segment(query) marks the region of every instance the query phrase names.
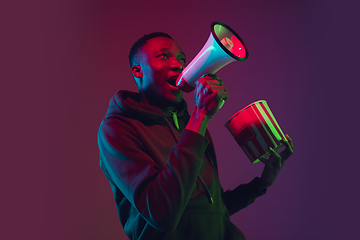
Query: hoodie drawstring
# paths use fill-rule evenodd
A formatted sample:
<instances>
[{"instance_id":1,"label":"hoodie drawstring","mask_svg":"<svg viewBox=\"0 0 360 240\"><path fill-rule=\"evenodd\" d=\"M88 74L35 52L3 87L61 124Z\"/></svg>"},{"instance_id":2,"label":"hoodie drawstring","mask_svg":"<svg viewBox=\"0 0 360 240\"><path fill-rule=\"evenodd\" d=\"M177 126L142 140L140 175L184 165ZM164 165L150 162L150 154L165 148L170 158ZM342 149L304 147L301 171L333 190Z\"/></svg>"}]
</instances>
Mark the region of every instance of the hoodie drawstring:
<instances>
[{"instance_id":1,"label":"hoodie drawstring","mask_svg":"<svg viewBox=\"0 0 360 240\"><path fill-rule=\"evenodd\" d=\"M200 176L199 174L198 178L204 187L208 195L210 203L213 203L214 202L211 194L210 191L203 180Z\"/></svg>"},{"instance_id":2,"label":"hoodie drawstring","mask_svg":"<svg viewBox=\"0 0 360 240\"><path fill-rule=\"evenodd\" d=\"M178 119L176 113L177 115L177 112L173 112L169 110L168 110L172 115L174 123L177 129L179 129Z\"/></svg>"}]
</instances>

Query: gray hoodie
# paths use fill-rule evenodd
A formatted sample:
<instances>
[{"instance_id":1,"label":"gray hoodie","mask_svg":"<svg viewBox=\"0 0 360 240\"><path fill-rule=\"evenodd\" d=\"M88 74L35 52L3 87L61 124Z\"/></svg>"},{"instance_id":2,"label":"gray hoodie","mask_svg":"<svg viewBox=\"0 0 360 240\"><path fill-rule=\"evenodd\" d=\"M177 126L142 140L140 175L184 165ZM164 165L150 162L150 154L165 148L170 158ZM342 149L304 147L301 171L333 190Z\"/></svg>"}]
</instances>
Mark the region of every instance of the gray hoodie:
<instances>
[{"instance_id":1,"label":"gray hoodie","mask_svg":"<svg viewBox=\"0 0 360 240\"><path fill-rule=\"evenodd\" d=\"M110 183L121 223L129 239L148 239L225 240L246 239L243 234L230 220L230 215L251 204L258 197L265 193L256 188L257 178L247 184L243 184L231 191L224 192L219 181L216 157L211 138L208 131L204 137L197 133L185 129L189 116L186 103L183 99L176 113L167 112L154 106L147 105L141 102L138 94L126 91L118 91L111 100L108 111L100 126L98 134L98 142L100 153L100 166Z\"/></svg>"}]
</instances>

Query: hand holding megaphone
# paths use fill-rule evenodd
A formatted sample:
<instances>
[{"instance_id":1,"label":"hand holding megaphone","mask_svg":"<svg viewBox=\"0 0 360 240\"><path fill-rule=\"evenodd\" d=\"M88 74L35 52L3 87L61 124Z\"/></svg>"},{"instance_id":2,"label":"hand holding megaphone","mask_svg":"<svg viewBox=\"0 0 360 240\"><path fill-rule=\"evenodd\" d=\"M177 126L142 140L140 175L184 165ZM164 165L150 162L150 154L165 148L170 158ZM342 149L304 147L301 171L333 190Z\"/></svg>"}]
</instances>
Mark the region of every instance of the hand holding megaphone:
<instances>
[{"instance_id":1,"label":"hand holding megaphone","mask_svg":"<svg viewBox=\"0 0 360 240\"><path fill-rule=\"evenodd\" d=\"M215 115L218 110L222 107L225 101L229 95L226 86L223 85L223 81L219 79L217 75L213 74L205 74L196 81L196 87L194 91L195 104L198 109L206 109L206 115L211 118Z\"/></svg>"},{"instance_id":2,"label":"hand holding megaphone","mask_svg":"<svg viewBox=\"0 0 360 240\"><path fill-rule=\"evenodd\" d=\"M190 92L194 90L196 85L196 81L204 74L213 74L223 67L232 62L237 61L245 61L248 57L248 52L244 43L238 34L228 26L226 24L219 22L213 22L211 25L211 33L206 43L201 50L182 72L177 79L176 84L183 92Z\"/></svg>"}]
</instances>

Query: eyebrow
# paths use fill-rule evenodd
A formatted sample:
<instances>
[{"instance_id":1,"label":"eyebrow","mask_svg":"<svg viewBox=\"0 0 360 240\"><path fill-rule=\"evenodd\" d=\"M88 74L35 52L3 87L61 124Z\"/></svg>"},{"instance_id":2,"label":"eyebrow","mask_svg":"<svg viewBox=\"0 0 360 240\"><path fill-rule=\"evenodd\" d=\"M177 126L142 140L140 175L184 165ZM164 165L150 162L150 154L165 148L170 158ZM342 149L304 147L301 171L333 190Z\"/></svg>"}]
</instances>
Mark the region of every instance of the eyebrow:
<instances>
[{"instance_id":1,"label":"eyebrow","mask_svg":"<svg viewBox=\"0 0 360 240\"><path fill-rule=\"evenodd\" d=\"M161 48L158 52L169 50L171 48ZM181 54L185 56L186 56L184 52L182 51L180 51L179 54Z\"/></svg>"}]
</instances>

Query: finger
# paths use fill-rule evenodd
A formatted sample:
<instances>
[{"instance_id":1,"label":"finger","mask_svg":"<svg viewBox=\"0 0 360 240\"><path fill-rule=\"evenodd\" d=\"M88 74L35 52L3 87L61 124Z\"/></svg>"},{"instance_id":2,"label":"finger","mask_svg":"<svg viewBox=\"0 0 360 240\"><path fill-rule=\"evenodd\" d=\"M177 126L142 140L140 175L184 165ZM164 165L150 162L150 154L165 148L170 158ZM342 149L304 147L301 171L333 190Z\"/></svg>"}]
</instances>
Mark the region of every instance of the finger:
<instances>
[{"instance_id":1,"label":"finger","mask_svg":"<svg viewBox=\"0 0 360 240\"><path fill-rule=\"evenodd\" d=\"M274 167L279 167L277 168L281 167L282 161L281 162L282 158L281 155L278 154L275 150L270 147L269 149L270 153L270 157L269 160Z\"/></svg>"},{"instance_id":2,"label":"finger","mask_svg":"<svg viewBox=\"0 0 360 240\"><path fill-rule=\"evenodd\" d=\"M229 96L229 94L225 91L212 90L212 97L213 97L219 100L226 100Z\"/></svg>"},{"instance_id":3,"label":"finger","mask_svg":"<svg viewBox=\"0 0 360 240\"><path fill-rule=\"evenodd\" d=\"M215 85L207 85L211 87L211 90L216 91L218 91L227 92L227 88L225 86Z\"/></svg>"},{"instance_id":4,"label":"finger","mask_svg":"<svg viewBox=\"0 0 360 240\"><path fill-rule=\"evenodd\" d=\"M223 99L219 104L218 109L221 109L223 106L226 100L227 99Z\"/></svg>"},{"instance_id":5,"label":"finger","mask_svg":"<svg viewBox=\"0 0 360 240\"><path fill-rule=\"evenodd\" d=\"M223 81L219 79L213 79L209 78L211 79L203 79L206 80L206 84L216 86L221 86L223 85Z\"/></svg>"},{"instance_id":6,"label":"finger","mask_svg":"<svg viewBox=\"0 0 360 240\"><path fill-rule=\"evenodd\" d=\"M199 79L196 83L196 85L200 87L200 88L204 88L209 85L210 86L220 86L220 84L219 80L217 80L209 78L208 79L206 78L203 78Z\"/></svg>"},{"instance_id":7,"label":"finger","mask_svg":"<svg viewBox=\"0 0 360 240\"><path fill-rule=\"evenodd\" d=\"M211 77L213 79L219 80L219 78L216 74L208 73L206 74L204 74L203 77Z\"/></svg>"},{"instance_id":8,"label":"finger","mask_svg":"<svg viewBox=\"0 0 360 240\"><path fill-rule=\"evenodd\" d=\"M289 136L288 138L288 135L285 135L287 141L283 140L284 139L280 140L280 141L283 146L285 146L286 150L283 152L286 152L292 154L293 152L293 145L292 140Z\"/></svg>"},{"instance_id":9,"label":"finger","mask_svg":"<svg viewBox=\"0 0 360 240\"><path fill-rule=\"evenodd\" d=\"M286 139L287 139L290 144L292 148L294 148L292 139L290 137L288 134L285 134Z\"/></svg>"},{"instance_id":10,"label":"finger","mask_svg":"<svg viewBox=\"0 0 360 240\"><path fill-rule=\"evenodd\" d=\"M293 149L290 142L286 141L282 141L284 140L280 141L281 142L284 147L285 145L285 150L282 152L281 153L282 163L284 164L287 159L293 154Z\"/></svg>"},{"instance_id":11,"label":"finger","mask_svg":"<svg viewBox=\"0 0 360 240\"><path fill-rule=\"evenodd\" d=\"M207 77L200 78L196 81L196 85L201 85L199 86L205 87L207 85L217 86L221 86L223 85L223 81L219 79L215 79L210 77L211 76L205 76Z\"/></svg>"},{"instance_id":12,"label":"finger","mask_svg":"<svg viewBox=\"0 0 360 240\"><path fill-rule=\"evenodd\" d=\"M200 91L200 95L203 96L210 96L214 93L211 89L211 86L207 85L205 85Z\"/></svg>"},{"instance_id":13,"label":"finger","mask_svg":"<svg viewBox=\"0 0 360 240\"><path fill-rule=\"evenodd\" d=\"M203 78L201 79L199 79L196 83L197 92L198 90L200 94L201 93L207 94L211 92L210 89L211 91L211 85L209 85L207 80Z\"/></svg>"},{"instance_id":14,"label":"finger","mask_svg":"<svg viewBox=\"0 0 360 240\"><path fill-rule=\"evenodd\" d=\"M212 97L216 97L218 99L227 99L229 95L227 92L227 91L226 87L222 86L212 85L205 85L203 86L202 87L202 91L203 95L212 95Z\"/></svg>"},{"instance_id":15,"label":"finger","mask_svg":"<svg viewBox=\"0 0 360 240\"><path fill-rule=\"evenodd\" d=\"M213 74L205 74L198 80L202 79L200 80L212 81L212 80L216 81L212 83L214 84L217 85L223 85L223 81L220 79L219 79L217 75Z\"/></svg>"},{"instance_id":16,"label":"finger","mask_svg":"<svg viewBox=\"0 0 360 240\"><path fill-rule=\"evenodd\" d=\"M261 157L257 158L263 163L266 164L268 162L265 158Z\"/></svg>"}]
</instances>

